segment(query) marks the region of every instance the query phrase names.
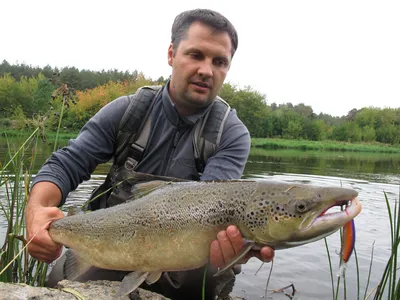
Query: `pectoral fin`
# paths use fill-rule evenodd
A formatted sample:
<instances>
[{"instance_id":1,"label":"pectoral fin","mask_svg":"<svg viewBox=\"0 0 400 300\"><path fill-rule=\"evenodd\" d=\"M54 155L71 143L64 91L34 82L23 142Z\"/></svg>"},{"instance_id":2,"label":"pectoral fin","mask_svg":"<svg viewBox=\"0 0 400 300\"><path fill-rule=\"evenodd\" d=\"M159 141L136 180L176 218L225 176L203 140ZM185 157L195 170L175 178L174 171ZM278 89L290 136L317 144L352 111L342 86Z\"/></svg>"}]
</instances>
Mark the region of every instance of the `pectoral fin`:
<instances>
[{"instance_id":1,"label":"pectoral fin","mask_svg":"<svg viewBox=\"0 0 400 300\"><path fill-rule=\"evenodd\" d=\"M123 279L120 286L120 290L119 292L121 297L129 294L137 289L145 280L148 285L155 283L160 278L162 273L160 272L143 272L135 271L137 272L132 272L126 275Z\"/></svg>"},{"instance_id":2,"label":"pectoral fin","mask_svg":"<svg viewBox=\"0 0 400 300\"><path fill-rule=\"evenodd\" d=\"M89 271L93 266L87 263L77 255L77 253L70 249L65 252L64 275L65 279L71 280L72 281L76 280L79 276L81 276Z\"/></svg>"},{"instance_id":3,"label":"pectoral fin","mask_svg":"<svg viewBox=\"0 0 400 300\"><path fill-rule=\"evenodd\" d=\"M218 276L224 272L228 269L232 267L240 261L255 245L255 242L251 241L249 241L244 245L239 253L223 268L218 270L219 271L212 276Z\"/></svg>"}]
</instances>

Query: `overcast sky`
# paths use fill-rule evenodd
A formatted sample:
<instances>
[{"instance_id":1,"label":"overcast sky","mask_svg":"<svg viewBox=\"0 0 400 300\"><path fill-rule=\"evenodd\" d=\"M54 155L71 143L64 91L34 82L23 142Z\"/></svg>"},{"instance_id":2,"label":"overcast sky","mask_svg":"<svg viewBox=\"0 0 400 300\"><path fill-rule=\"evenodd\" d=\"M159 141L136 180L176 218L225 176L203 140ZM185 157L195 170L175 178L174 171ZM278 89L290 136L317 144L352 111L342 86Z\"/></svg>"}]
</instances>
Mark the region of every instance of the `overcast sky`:
<instances>
[{"instance_id":1,"label":"overcast sky","mask_svg":"<svg viewBox=\"0 0 400 300\"><path fill-rule=\"evenodd\" d=\"M205 0L197 2L191 1L160 0L144 1L91 1L85 0L53 1L34 1L2 0L0 6L0 60L6 59L10 63L24 63L36 66L74 66L80 69L100 70L104 69L137 70L154 79L170 76L171 69L167 63L167 51L170 41L170 29L175 16L183 10L197 8L209 8L219 11L231 20L239 33L239 46L226 81L242 87L249 85L266 96L268 103L304 103L311 106L316 114L322 112L340 116L352 109L370 106L400 108L400 1L337 0L333 1L316 0L312 1L294 0L290 1L235 1Z\"/></svg>"}]
</instances>

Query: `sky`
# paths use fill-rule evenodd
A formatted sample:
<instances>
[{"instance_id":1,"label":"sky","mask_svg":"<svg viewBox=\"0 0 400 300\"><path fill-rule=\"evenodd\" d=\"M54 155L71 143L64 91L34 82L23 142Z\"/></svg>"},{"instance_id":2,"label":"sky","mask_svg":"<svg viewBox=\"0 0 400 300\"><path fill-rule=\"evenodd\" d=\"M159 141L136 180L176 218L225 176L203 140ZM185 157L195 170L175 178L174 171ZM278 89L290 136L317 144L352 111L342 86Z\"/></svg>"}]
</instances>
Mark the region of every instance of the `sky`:
<instances>
[{"instance_id":1,"label":"sky","mask_svg":"<svg viewBox=\"0 0 400 300\"><path fill-rule=\"evenodd\" d=\"M154 0L148 1L96 0L43 1L2 0L0 6L0 62L4 59L11 63L23 63L34 66L55 65L60 68L68 66L92 70L113 69L133 71L137 70L154 79L170 76L171 68L167 62L167 51L170 41L170 29L176 15L185 10L197 8L210 8L223 14L234 24L239 36L239 45L226 80L240 88L248 86L265 95L268 104L274 103L281 104L289 102L295 105L301 103L311 106L316 114L326 113L336 116L346 115L353 108L360 109L364 107L400 108L400 1L339 0L331 1L320 0L240 1L205 0L201 1Z\"/></svg>"}]
</instances>

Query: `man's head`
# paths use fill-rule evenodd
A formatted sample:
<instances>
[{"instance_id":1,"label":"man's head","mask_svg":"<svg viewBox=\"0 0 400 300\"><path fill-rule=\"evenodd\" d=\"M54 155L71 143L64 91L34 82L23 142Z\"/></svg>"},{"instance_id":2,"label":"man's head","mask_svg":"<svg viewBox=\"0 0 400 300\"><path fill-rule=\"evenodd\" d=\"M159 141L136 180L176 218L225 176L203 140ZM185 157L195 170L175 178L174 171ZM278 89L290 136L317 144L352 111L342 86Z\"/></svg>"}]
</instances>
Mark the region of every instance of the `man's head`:
<instances>
[{"instance_id":1,"label":"man's head","mask_svg":"<svg viewBox=\"0 0 400 300\"><path fill-rule=\"evenodd\" d=\"M191 24L197 21L203 24L211 27L215 30L221 32L225 32L229 35L231 42L232 48L231 50L232 58L238 46L238 36L236 31L234 27L229 20L218 12L207 9L196 9L194 10L185 11L176 16L174 21L171 32L171 42L173 45L174 50L176 50L181 42L187 35L187 31Z\"/></svg>"},{"instance_id":2,"label":"man's head","mask_svg":"<svg viewBox=\"0 0 400 300\"><path fill-rule=\"evenodd\" d=\"M230 63L238 45L238 39L236 31L231 23L225 17L218 13L207 9L195 9L197 10L185 11L177 16L172 27L172 34L171 43L168 50L168 62L172 67L172 72L169 90L171 97L175 104L179 113L186 115L195 113L198 109L207 105L213 101L221 88L230 67Z\"/></svg>"}]
</instances>

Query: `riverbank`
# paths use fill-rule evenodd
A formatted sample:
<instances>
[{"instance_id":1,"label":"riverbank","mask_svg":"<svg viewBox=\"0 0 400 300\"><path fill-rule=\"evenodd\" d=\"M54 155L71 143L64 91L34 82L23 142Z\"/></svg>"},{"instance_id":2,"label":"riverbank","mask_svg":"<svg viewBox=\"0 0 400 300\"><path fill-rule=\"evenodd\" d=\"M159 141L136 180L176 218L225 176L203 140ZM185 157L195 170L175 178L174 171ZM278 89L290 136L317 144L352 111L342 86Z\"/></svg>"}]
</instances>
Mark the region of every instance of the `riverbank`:
<instances>
[{"instance_id":1,"label":"riverbank","mask_svg":"<svg viewBox=\"0 0 400 300\"><path fill-rule=\"evenodd\" d=\"M32 134L33 130L28 131L28 130L5 129L0 132L0 137L17 138L15 137L22 138L22 139L27 138ZM59 132L58 139L65 140L73 139L74 138L78 135L78 132ZM46 138L50 140L55 139L56 135L56 132L51 132L45 131Z\"/></svg>"},{"instance_id":2,"label":"riverbank","mask_svg":"<svg viewBox=\"0 0 400 300\"><path fill-rule=\"evenodd\" d=\"M272 149L284 149L305 150L328 151L339 151L362 152L387 153L400 154L400 145L395 146L379 143L354 143L334 141L321 141L299 140L265 138L264 138L251 138L251 146L255 148ZM18 137L22 138L27 137L31 134L31 131L22 131L8 129L0 131L0 137ZM67 140L75 138L78 134L78 132L59 132L59 140ZM56 137L56 132L46 132L46 136L49 141Z\"/></svg>"},{"instance_id":3,"label":"riverbank","mask_svg":"<svg viewBox=\"0 0 400 300\"><path fill-rule=\"evenodd\" d=\"M395 146L379 143L353 143L334 141L320 141L298 140L278 139L256 138L251 138L251 146L256 148L273 149L284 149L307 150L330 151L340 151L363 152L388 153L393 153L400 154L400 145Z\"/></svg>"}]
</instances>

